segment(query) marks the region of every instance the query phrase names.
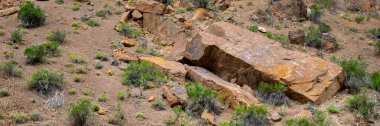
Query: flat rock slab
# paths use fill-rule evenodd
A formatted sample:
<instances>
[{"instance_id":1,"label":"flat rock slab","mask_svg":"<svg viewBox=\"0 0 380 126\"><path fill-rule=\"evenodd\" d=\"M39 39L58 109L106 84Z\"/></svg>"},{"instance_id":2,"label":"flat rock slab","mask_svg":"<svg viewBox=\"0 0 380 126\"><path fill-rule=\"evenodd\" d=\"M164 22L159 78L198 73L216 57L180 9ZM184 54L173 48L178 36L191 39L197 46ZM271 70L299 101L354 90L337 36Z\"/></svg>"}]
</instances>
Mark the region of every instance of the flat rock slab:
<instances>
[{"instance_id":1,"label":"flat rock slab","mask_svg":"<svg viewBox=\"0 0 380 126\"><path fill-rule=\"evenodd\" d=\"M145 13L160 14L164 14L166 8L165 5L159 2L152 0L136 0L134 4L134 8L135 8L141 12Z\"/></svg>"},{"instance_id":2,"label":"flat rock slab","mask_svg":"<svg viewBox=\"0 0 380 126\"><path fill-rule=\"evenodd\" d=\"M286 84L289 89L287 93L292 99L302 102L314 102L318 103L327 99L334 95L341 87L344 79L341 67L334 63L315 57L310 56L300 52L288 50L282 47L280 43L273 41L258 33L254 33L234 25L227 23L221 22L210 25L206 31L198 33L187 45L186 50L184 55L185 59L195 65L200 66L209 70L227 81L235 80L238 85L248 85L253 88L261 81L272 83L281 81Z\"/></svg>"},{"instance_id":3,"label":"flat rock slab","mask_svg":"<svg viewBox=\"0 0 380 126\"><path fill-rule=\"evenodd\" d=\"M184 65L181 63L174 61L169 61L159 57L140 57L141 60L153 63L153 64L157 65L157 66L168 74L172 76L181 78L185 78L186 72L187 72Z\"/></svg>"},{"instance_id":4,"label":"flat rock slab","mask_svg":"<svg viewBox=\"0 0 380 126\"><path fill-rule=\"evenodd\" d=\"M19 9L18 7L12 7L7 9L1 10L0 11L0 17L11 15L16 13L20 10Z\"/></svg>"},{"instance_id":5,"label":"flat rock slab","mask_svg":"<svg viewBox=\"0 0 380 126\"><path fill-rule=\"evenodd\" d=\"M188 72L186 76L189 79L193 81L201 83L204 86L213 90L214 90L219 93L222 97L226 105L231 106L229 107L234 107L238 105L249 105L258 104L259 102L258 100L249 93L245 91L239 86L235 84L226 81L209 71L203 68L194 66L185 66L185 67Z\"/></svg>"}]
</instances>

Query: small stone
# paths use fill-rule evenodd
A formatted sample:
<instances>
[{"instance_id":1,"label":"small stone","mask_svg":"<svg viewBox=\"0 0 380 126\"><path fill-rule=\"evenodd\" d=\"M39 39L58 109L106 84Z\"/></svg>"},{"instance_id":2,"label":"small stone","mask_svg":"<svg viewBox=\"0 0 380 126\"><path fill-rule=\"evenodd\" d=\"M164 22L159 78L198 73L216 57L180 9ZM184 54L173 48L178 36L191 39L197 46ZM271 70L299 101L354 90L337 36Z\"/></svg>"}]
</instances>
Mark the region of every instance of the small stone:
<instances>
[{"instance_id":1,"label":"small stone","mask_svg":"<svg viewBox=\"0 0 380 126\"><path fill-rule=\"evenodd\" d=\"M184 21L184 23L183 24L186 29L191 29L193 26L192 22L188 21Z\"/></svg>"},{"instance_id":2,"label":"small stone","mask_svg":"<svg viewBox=\"0 0 380 126\"><path fill-rule=\"evenodd\" d=\"M265 28L261 27L258 27L258 31L263 32L261 33L266 33L267 32Z\"/></svg>"},{"instance_id":3,"label":"small stone","mask_svg":"<svg viewBox=\"0 0 380 126\"><path fill-rule=\"evenodd\" d=\"M84 30L87 30L89 28L88 25L81 23L80 24L80 28Z\"/></svg>"},{"instance_id":4,"label":"small stone","mask_svg":"<svg viewBox=\"0 0 380 126\"><path fill-rule=\"evenodd\" d=\"M106 115L104 114L108 111L103 107L100 107L98 112L97 113L101 115Z\"/></svg>"},{"instance_id":5,"label":"small stone","mask_svg":"<svg viewBox=\"0 0 380 126\"><path fill-rule=\"evenodd\" d=\"M116 73L111 70L107 70L106 73L107 74L110 76L116 75L114 74Z\"/></svg>"},{"instance_id":6,"label":"small stone","mask_svg":"<svg viewBox=\"0 0 380 126\"><path fill-rule=\"evenodd\" d=\"M125 12L122 14L120 19L119 22L125 22L129 19L131 15L131 11L126 11L128 12Z\"/></svg>"},{"instance_id":7,"label":"small stone","mask_svg":"<svg viewBox=\"0 0 380 126\"><path fill-rule=\"evenodd\" d=\"M155 100L155 96L150 96L147 100L149 101L147 102L151 102Z\"/></svg>"},{"instance_id":8,"label":"small stone","mask_svg":"<svg viewBox=\"0 0 380 126\"><path fill-rule=\"evenodd\" d=\"M215 17L215 13L211 11L209 11L206 13L208 17L213 19Z\"/></svg>"},{"instance_id":9,"label":"small stone","mask_svg":"<svg viewBox=\"0 0 380 126\"><path fill-rule=\"evenodd\" d=\"M215 116L211 113L207 112L203 112L201 115L201 118L204 120L208 121L212 123L215 121Z\"/></svg>"},{"instance_id":10,"label":"small stone","mask_svg":"<svg viewBox=\"0 0 380 126\"><path fill-rule=\"evenodd\" d=\"M140 19L144 16L137 10L134 10L132 13L132 18L135 19Z\"/></svg>"},{"instance_id":11,"label":"small stone","mask_svg":"<svg viewBox=\"0 0 380 126\"><path fill-rule=\"evenodd\" d=\"M181 15L177 14L173 17L177 18L180 22L183 22L187 20Z\"/></svg>"},{"instance_id":12,"label":"small stone","mask_svg":"<svg viewBox=\"0 0 380 126\"><path fill-rule=\"evenodd\" d=\"M136 45L136 40L134 39L129 39L125 40L122 40L122 44L126 47L132 47Z\"/></svg>"},{"instance_id":13,"label":"small stone","mask_svg":"<svg viewBox=\"0 0 380 126\"><path fill-rule=\"evenodd\" d=\"M129 5L126 5L125 7L126 11L132 11L136 9L136 8Z\"/></svg>"},{"instance_id":14,"label":"small stone","mask_svg":"<svg viewBox=\"0 0 380 126\"><path fill-rule=\"evenodd\" d=\"M281 116L278 112L273 112L271 115L271 119L275 122L281 121L282 117Z\"/></svg>"}]
</instances>

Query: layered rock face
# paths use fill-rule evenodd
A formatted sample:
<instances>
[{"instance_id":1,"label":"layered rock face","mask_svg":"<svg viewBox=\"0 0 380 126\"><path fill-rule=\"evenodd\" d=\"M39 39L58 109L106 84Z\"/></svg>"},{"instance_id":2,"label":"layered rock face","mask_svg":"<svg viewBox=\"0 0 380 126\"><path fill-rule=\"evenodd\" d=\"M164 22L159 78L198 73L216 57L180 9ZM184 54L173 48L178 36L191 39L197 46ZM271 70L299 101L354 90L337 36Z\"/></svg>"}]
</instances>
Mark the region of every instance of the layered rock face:
<instances>
[{"instance_id":1,"label":"layered rock face","mask_svg":"<svg viewBox=\"0 0 380 126\"><path fill-rule=\"evenodd\" d=\"M229 81L234 80L240 85L248 85L253 88L261 81L268 82L275 82L280 81L286 84L290 90L286 93L293 99L302 102L314 102L318 103L327 99L334 95L341 87L343 83L343 75L341 67L328 61L315 57L309 56L303 53L282 48L280 43L271 40L257 33L254 33L228 23L217 23L210 25L205 32L198 33L187 45L185 53L185 60L195 65L200 66L209 70L225 80Z\"/></svg>"}]
</instances>

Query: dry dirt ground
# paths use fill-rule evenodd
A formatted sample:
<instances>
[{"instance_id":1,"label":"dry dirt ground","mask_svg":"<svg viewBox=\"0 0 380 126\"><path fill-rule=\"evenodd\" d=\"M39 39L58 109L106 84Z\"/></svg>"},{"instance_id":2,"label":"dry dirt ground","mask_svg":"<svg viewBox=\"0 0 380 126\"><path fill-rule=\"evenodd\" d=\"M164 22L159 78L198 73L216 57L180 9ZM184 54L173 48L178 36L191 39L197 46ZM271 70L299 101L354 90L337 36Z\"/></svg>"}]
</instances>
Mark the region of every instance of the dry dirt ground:
<instances>
[{"instance_id":1,"label":"dry dirt ground","mask_svg":"<svg viewBox=\"0 0 380 126\"><path fill-rule=\"evenodd\" d=\"M81 98L85 97L81 91L90 89L92 93L90 97L92 101L107 109L106 115L101 115L94 113L89 120L88 125L93 126L99 124L104 126L111 125L106 122L111 115L116 112L115 103L120 102L126 118L124 120L129 126L151 126L166 125L162 122L173 112L169 107L163 111L156 111L150 107L151 104L145 99L140 99L133 96L138 94L138 89L132 89L132 97L125 101L120 101L116 99L115 92L129 88L120 84L122 72L119 68L110 65L112 60L102 62L104 68L100 70L102 75L97 76L93 64L95 63L94 56L97 51L102 51L107 53L109 58L111 58L112 49L108 48L108 44L125 38L114 30L114 26L118 23L120 16L113 14L105 20L95 16L95 11L101 8L105 3L109 3L115 9L124 9L114 5L115 0L92 0L94 6L83 4L79 11L72 11L71 7L74 0L65 0L65 4L59 5L51 1L35 1L35 3L45 9L46 14L48 15L46 23L40 27L28 29L29 33L24 36L23 43L16 48L12 45L7 44L10 33L13 29L19 28L20 24L16 18L17 14L5 17L0 17L0 28L7 31L6 35L0 37L0 52L10 51L15 53L15 60L18 62L23 74L21 78L6 78L0 77L0 88L6 88L10 90L11 95L0 99L0 111L8 115L19 112L29 113L33 110L39 110L43 115L43 121L34 122L30 121L22 125L29 125L38 126L46 124L51 124L59 126L70 125L67 119L67 106ZM376 27L380 26L380 21L375 19L358 24L341 19L339 15L335 15L325 12L321 20L327 23L331 26L340 46L340 50L332 54L326 54L322 57L328 60L331 55L335 55L339 58L357 57L358 55L362 55L364 59L369 65L368 72L380 71L380 57L373 54L373 47L369 45L373 40L365 35L364 29ZM40 68L47 68L51 70L64 72L66 83L62 91L65 95L65 107L59 110L49 109L44 107L47 98L39 96L35 91L31 91L27 89L26 84L34 72ZM23 50L28 46L46 41L46 34L55 29L61 29L67 31L66 42L61 45L61 56L57 57L49 58L46 63L35 65L26 65ZM351 114L343 109L343 103L344 99L350 96L346 91L341 91L330 100L317 107L322 109L331 104L335 104L344 111L338 114L327 115L338 125L352 125L358 122ZM64 66L69 60L70 53L82 56L88 63L84 65L90 69L88 73L81 75L86 82L80 83L74 82L74 75L69 73L70 69ZM247 1L235 2L236 10L233 14L238 21L242 22L241 26L244 27L252 24L248 16L266 2L261 0L252 6L247 6ZM71 22L76 21L80 21L80 17L85 14L93 16L102 25L99 27L90 27L86 30L80 29L78 35L72 32ZM281 33L287 35L289 30L296 28L304 27L305 24L295 23L289 28L277 29L271 26L263 25L259 25L274 33ZM307 106L293 101L290 107L285 107L273 108L279 111L292 110L297 111ZM153 96L160 99L162 92L160 88L145 90L143 94L146 98ZM227 109L223 111L222 116L217 117L218 122L225 121L231 117L233 110ZM107 95L108 102L98 102L97 97L104 91ZM143 112L147 118L141 122L135 118L135 112ZM16 125L11 119L0 120L0 126ZM353 26L359 29L359 33L348 32L347 26ZM368 93L372 97L379 99L379 93L369 90ZM71 96L66 92L71 88L77 89L77 94ZM104 71L111 70L117 73L113 76L108 76ZM369 125L380 125L378 120ZM1 55L0 62L7 60ZM194 120L191 124L196 125L198 120ZM284 119L279 123L275 125L283 125ZM380 110L380 106L377 106L377 114Z\"/></svg>"}]
</instances>

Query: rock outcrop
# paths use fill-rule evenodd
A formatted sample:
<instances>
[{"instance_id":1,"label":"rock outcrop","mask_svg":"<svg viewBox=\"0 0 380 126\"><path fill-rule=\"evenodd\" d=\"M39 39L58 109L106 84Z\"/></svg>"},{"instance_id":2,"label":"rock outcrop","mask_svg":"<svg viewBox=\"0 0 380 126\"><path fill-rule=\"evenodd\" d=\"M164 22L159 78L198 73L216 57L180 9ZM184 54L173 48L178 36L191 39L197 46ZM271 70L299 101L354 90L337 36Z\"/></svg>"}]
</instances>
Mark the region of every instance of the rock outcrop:
<instances>
[{"instance_id":1,"label":"rock outcrop","mask_svg":"<svg viewBox=\"0 0 380 126\"><path fill-rule=\"evenodd\" d=\"M158 14L164 14L166 7L165 5L159 2L152 0L137 0L134 5L134 9L135 8L141 12L145 13Z\"/></svg>"},{"instance_id":2,"label":"rock outcrop","mask_svg":"<svg viewBox=\"0 0 380 126\"><path fill-rule=\"evenodd\" d=\"M269 39L257 33L254 33L228 23L221 22L210 25L206 31L198 33L187 45L185 56L185 61L195 65L200 66L209 70L227 81L236 80L237 84L242 85L246 84L253 88L261 81L272 83L280 81L286 84L289 89L287 93L292 99L302 102L314 102L319 103L333 96L342 86L344 77L340 66L331 62L299 52L285 49L279 43Z\"/></svg>"},{"instance_id":3,"label":"rock outcrop","mask_svg":"<svg viewBox=\"0 0 380 126\"><path fill-rule=\"evenodd\" d=\"M238 105L251 105L259 103L260 102L249 93L244 90L239 86L235 84L233 84L222 79L216 75L207 70L200 67L192 66L186 66L186 69L188 72L186 76L189 79L196 82L200 82L202 85L206 87L214 90L219 93L222 97L225 104L231 107L234 107Z\"/></svg>"},{"instance_id":4,"label":"rock outcrop","mask_svg":"<svg viewBox=\"0 0 380 126\"><path fill-rule=\"evenodd\" d=\"M149 62L154 64L159 68L161 69L170 76L171 76L171 78L177 77L180 78L185 78L186 72L187 72L184 65L181 63L173 61L169 61L161 58L159 57L140 57L141 60Z\"/></svg>"},{"instance_id":5,"label":"rock outcrop","mask_svg":"<svg viewBox=\"0 0 380 126\"><path fill-rule=\"evenodd\" d=\"M186 106L187 104L188 98L186 89L182 86L175 82L169 82L169 83L162 87L164 99L165 97L167 101L169 105L169 106L173 107L177 105L181 105Z\"/></svg>"}]
</instances>

